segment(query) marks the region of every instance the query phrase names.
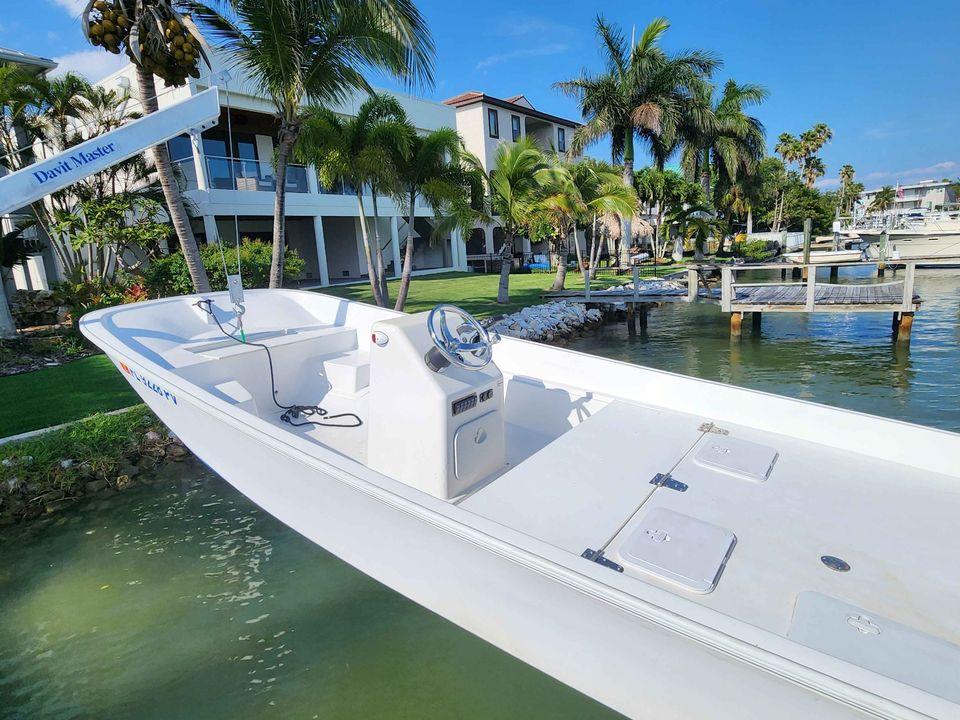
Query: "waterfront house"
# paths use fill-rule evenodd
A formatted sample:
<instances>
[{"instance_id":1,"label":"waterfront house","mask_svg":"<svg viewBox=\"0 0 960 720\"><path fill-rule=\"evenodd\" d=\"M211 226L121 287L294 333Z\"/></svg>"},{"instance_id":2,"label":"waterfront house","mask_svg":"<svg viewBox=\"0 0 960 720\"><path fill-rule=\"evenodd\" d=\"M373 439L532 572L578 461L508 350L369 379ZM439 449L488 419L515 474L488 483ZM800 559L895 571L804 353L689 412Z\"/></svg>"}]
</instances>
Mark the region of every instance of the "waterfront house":
<instances>
[{"instance_id":1,"label":"waterfront house","mask_svg":"<svg viewBox=\"0 0 960 720\"><path fill-rule=\"evenodd\" d=\"M580 123L537 110L523 94L503 99L478 91L468 91L447 99L442 102L456 111L456 127L467 149L477 157L486 173L494 167L498 146L529 137L544 152L567 153L574 132ZM489 225L476 227L466 241L466 260L477 269L490 269L498 257L503 244L503 229L495 222ZM517 238L514 251L529 259L533 252L542 253L548 252L545 244L532 248L529 238ZM582 245L582 233L577 234Z\"/></svg>"}]
</instances>

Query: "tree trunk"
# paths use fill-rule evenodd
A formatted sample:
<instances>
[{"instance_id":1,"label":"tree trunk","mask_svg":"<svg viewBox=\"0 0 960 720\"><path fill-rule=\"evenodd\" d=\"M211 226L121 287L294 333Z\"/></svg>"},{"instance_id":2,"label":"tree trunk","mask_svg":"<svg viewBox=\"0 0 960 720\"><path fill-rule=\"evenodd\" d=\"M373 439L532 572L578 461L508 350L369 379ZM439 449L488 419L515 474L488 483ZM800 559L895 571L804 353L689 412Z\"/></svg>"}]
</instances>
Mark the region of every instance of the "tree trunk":
<instances>
[{"instance_id":1,"label":"tree trunk","mask_svg":"<svg viewBox=\"0 0 960 720\"><path fill-rule=\"evenodd\" d=\"M380 286L377 274L374 265L370 246L368 229L362 197L362 184L357 190L357 196L362 238L366 263L367 264L368 276L375 303L379 306L384 306L380 292Z\"/></svg>"},{"instance_id":2,"label":"tree trunk","mask_svg":"<svg viewBox=\"0 0 960 720\"><path fill-rule=\"evenodd\" d=\"M578 264L579 269L582 273L584 269L584 264L581 250L576 233L576 226L577 225L573 224L572 229L572 237Z\"/></svg>"},{"instance_id":3,"label":"tree trunk","mask_svg":"<svg viewBox=\"0 0 960 720\"><path fill-rule=\"evenodd\" d=\"M559 291L565 289L565 280L567 273L567 257L568 253L565 238L561 235L558 245L557 260L557 270L554 282L550 287L550 291Z\"/></svg>"},{"instance_id":4,"label":"tree trunk","mask_svg":"<svg viewBox=\"0 0 960 720\"><path fill-rule=\"evenodd\" d=\"M710 149L708 146L703 149L703 156L700 169L700 182L706 204L712 206L713 204L711 194L711 178L710 157L709 158Z\"/></svg>"},{"instance_id":5,"label":"tree trunk","mask_svg":"<svg viewBox=\"0 0 960 720\"><path fill-rule=\"evenodd\" d=\"M211 291L209 282L180 192L173 172L166 143L160 143L152 148L155 165L166 202L170 218L180 243L182 252L196 292L202 293ZM137 79L143 109L146 114L159 111L153 74L136 64Z\"/></svg>"},{"instance_id":6,"label":"tree trunk","mask_svg":"<svg viewBox=\"0 0 960 720\"><path fill-rule=\"evenodd\" d=\"M381 246L379 234L379 221L377 197L377 189L375 185L371 185L373 212L373 235L375 246L376 268L378 285L380 290L380 296L377 303L382 307L387 307L389 301L389 297L383 255L383 247Z\"/></svg>"},{"instance_id":7,"label":"tree trunk","mask_svg":"<svg viewBox=\"0 0 960 720\"><path fill-rule=\"evenodd\" d=\"M509 300L509 278L512 266L514 233L512 232L506 234L505 241L501 249L501 261L500 278L497 299L497 304L506 304Z\"/></svg>"},{"instance_id":8,"label":"tree trunk","mask_svg":"<svg viewBox=\"0 0 960 720\"><path fill-rule=\"evenodd\" d=\"M416 189L412 188L410 192L410 211L408 221L408 226L406 243L400 283L398 290L398 294L394 310L403 311L407 296L412 275L412 269L414 250L414 231L415 211Z\"/></svg>"},{"instance_id":9,"label":"tree trunk","mask_svg":"<svg viewBox=\"0 0 960 720\"><path fill-rule=\"evenodd\" d=\"M633 127L626 128L624 139L623 166L623 182L629 188L633 188L634 172L634 156ZM629 250L632 244L632 215L622 217L621 255L620 262L627 264L629 259Z\"/></svg>"},{"instance_id":10,"label":"tree trunk","mask_svg":"<svg viewBox=\"0 0 960 720\"><path fill-rule=\"evenodd\" d=\"M273 243L269 284L270 289L282 287L286 244L285 227L286 175L290 155L296 142L299 128L296 124L289 123L282 119L279 133L276 169L276 185L273 224Z\"/></svg>"},{"instance_id":11,"label":"tree trunk","mask_svg":"<svg viewBox=\"0 0 960 720\"><path fill-rule=\"evenodd\" d=\"M747 213L746 228L746 233L748 236L753 233L753 221L752 208L749 208Z\"/></svg>"}]
</instances>

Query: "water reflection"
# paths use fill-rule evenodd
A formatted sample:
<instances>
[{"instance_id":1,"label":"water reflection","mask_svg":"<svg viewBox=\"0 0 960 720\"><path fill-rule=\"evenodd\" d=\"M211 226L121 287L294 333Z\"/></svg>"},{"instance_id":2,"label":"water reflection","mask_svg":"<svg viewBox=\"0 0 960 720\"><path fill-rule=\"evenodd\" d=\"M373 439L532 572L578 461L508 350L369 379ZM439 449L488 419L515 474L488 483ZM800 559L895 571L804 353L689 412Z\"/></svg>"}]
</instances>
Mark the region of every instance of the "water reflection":
<instances>
[{"instance_id":1,"label":"water reflection","mask_svg":"<svg viewBox=\"0 0 960 720\"><path fill-rule=\"evenodd\" d=\"M72 509L55 523L0 533L0 719L99 718L150 720L176 718L404 718L495 717L564 718L613 717L609 711L420 608L324 552L263 513L221 481L190 465L181 465L179 480L135 489Z\"/></svg>"}]
</instances>

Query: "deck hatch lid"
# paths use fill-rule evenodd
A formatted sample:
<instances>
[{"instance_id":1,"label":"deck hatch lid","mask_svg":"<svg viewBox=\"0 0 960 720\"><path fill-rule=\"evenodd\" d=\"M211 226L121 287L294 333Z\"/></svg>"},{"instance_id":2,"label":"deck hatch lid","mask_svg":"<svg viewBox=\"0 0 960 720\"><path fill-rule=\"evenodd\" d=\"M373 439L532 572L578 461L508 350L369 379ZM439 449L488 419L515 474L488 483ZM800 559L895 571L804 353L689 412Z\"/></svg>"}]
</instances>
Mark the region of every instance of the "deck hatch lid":
<instances>
[{"instance_id":1,"label":"deck hatch lid","mask_svg":"<svg viewBox=\"0 0 960 720\"><path fill-rule=\"evenodd\" d=\"M960 702L960 685L957 681L960 664L960 646L951 643L832 597L813 591L803 591L798 594L793 616L787 637L803 645L954 702Z\"/></svg>"},{"instance_id":2,"label":"deck hatch lid","mask_svg":"<svg viewBox=\"0 0 960 720\"><path fill-rule=\"evenodd\" d=\"M766 482L778 458L778 451L772 447L730 436L720 436L711 434L704 437L694 457L694 461L700 466L754 482Z\"/></svg>"},{"instance_id":3,"label":"deck hatch lid","mask_svg":"<svg viewBox=\"0 0 960 720\"><path fill-rule=\"evenodd\" d=\"M726 529L662 507L655 507L645 515L619 548L618 554L626 567L641 569L694 592L709 593L715 588L736 541L735 535Z\"/></svg>"}]
</instances>

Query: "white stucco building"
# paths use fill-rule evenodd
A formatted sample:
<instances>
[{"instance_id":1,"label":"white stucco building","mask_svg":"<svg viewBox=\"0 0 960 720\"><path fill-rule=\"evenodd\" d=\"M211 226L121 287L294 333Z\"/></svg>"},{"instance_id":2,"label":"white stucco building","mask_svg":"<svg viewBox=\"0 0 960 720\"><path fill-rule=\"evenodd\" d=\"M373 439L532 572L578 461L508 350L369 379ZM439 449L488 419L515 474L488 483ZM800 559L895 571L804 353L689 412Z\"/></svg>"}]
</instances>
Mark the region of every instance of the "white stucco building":
<instances>
[{"instance_id":1,"label":"white stucco building","mask_svg":"<svg viewBox=\"0 0 960 720\"><path fill-rule=\"evenodd\" d=\"M892 214L901 214L913 211L922 210L933 212L950 209L957 209L957 205L960 199L952 188L956 181L942 180L926 180L916 183L896 186L896 191L892 210ZM859 199L859 205L865 210L869 208L881 188L863 191Z\"/></svg>"},{"instance_id":2,"label":"white stucco building","mask_svg":"<svg viewBox=\"0 0 960 720\"><path fill-rule=\"evenodd\" d=\"M574 132L580 123L536 110L523 94L501 99L476 91L468 91L445 100L443 104L456 110L456 127L467 149L479 159L485 171L489 172L494 167L498 147L524 138L531 138L542 151L563 153L567 152ZM466 242L467 259L478 268L488 265L490 257L499 253L502 245L502 229L495 224L476 228ZM514 252L528 254L532 251L529 238L518 239Z\"/></svg>"},{"instance_id":3,"label":"white stucco building","mask_svg":"<svg viewBox=\"0 0 960 720\"><path fill-rule=\"evenodd\" d=\"M271 101L247 78L215 55L213 71L181 88L162 88L157 98L161 109L216 84L220 89L221 115L219 125L200 134L185 134L168 142L171 157L182 176L183 192L195 207L194 232L199 242L214 242L218 236L226 247L233 247L238 237L270 242L276 183L273 162L278 126ZM351 187L322 188L314 168L295 164L288 167L286 183L286 233L288 245L296 250L306 263L298 282L303 288L364 279L366 272L357 198ZM421 273L467 269L463 240L456 234L431 241L433 214L426 206L417 205L414 247L414 272ZM400 275L400 244L407 232L407 209L386 197L378 198L379 233L389 277ZM414 126L422 132L456 125L455 110L442 104L400 93L393 93L400 101ZM99 83L108 87L128 83L135 101L137 93L134 68L131 64ZM365 98L360 93L333 110L351 116ZM372 197L364 195L364 209L372 229Z\"/></svg>"}]
</instances>

